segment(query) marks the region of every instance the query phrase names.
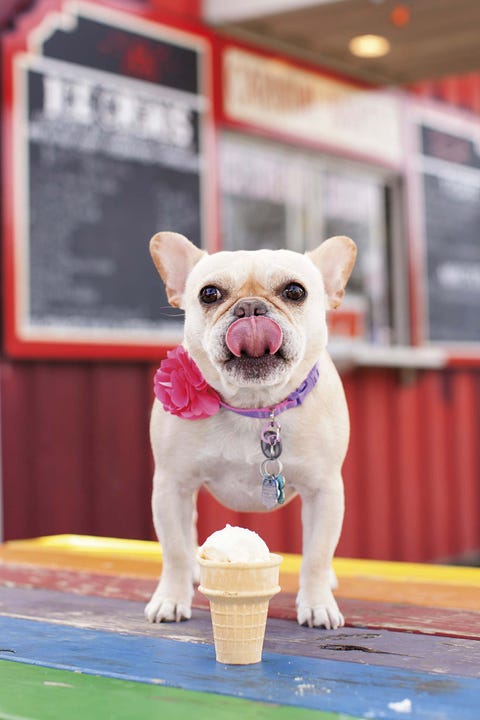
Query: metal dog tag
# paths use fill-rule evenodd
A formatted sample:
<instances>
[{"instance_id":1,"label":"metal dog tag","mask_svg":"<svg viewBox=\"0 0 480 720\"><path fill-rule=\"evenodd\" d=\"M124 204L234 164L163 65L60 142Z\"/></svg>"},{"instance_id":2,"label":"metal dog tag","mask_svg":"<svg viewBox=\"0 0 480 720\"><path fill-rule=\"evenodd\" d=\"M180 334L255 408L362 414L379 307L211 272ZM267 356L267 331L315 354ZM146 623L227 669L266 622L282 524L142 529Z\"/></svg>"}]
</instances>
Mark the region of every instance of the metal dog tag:
<instances>
[{"instance_id":1,"label":"metal dog tag","mask_svg":"<svg viewBox=\"0 0 480 720\"><path fill-rule=\"evenodd\" d=\"M263 453L266 458L271 459L277 459L281 455L282 451L282 443L278 436L278 432L268 430L263 433L261 441L261 448Z\"/></svg>"},{"instance_id":2,"label":"metal dog tag","mask_svg":"<svg viewBox=\"0 0 480 720\"><path fill-rule=\"evenodd\" d=\"M285 500L284 490L285 486L285 479L283 475L277 475L275 479L277 487L277 503L281 505L284 504Z\"/></svg>"},{"instance_id":3,"label":"metal dog tag","mask_svg":"<svg viewBox=\"0 0 480 720\"><path fill-rule=\"evenodd\" d=\"M276 507L277 504L282 505L285 501L284 489L285 485L285 478L281 475L265 475L262 484L262 502L265 507L270 510Z\"/></svg>"},{"instance_id":4,"label":"metal dog tag","mask_svg":"<svg viewBox=\"0 0 480 720\"><path fill-rule=\"evenodd\" d=\"M275 476L270 475L264 477L262 484L262 502L265 507L270 510L276 507L277 503L277 486Z\"/></svg>"}]
</instances>

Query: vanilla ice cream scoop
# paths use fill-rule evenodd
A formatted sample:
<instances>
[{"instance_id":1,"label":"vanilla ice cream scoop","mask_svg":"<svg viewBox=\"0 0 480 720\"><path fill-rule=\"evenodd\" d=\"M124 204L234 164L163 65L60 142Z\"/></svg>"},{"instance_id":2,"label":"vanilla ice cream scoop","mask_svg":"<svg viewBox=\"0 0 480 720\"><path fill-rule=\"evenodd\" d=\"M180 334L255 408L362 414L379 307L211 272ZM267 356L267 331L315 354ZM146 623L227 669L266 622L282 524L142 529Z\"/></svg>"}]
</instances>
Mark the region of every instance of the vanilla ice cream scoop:
<instances>
[{"instance_id":1,"label":"vanilla ice cream scoop","mask_svg":"<svg viewBox=\"0 0 480 720\"><path fill-rule=\"evenodd\" d=\"M227 524L225 528L210 535L205 542L199 549L198 553L200 558L211 561L236 563L245 562L262 562L270 560L270 554L268 546L258 534L248 529Z\"/></svg>"}]
</instances>

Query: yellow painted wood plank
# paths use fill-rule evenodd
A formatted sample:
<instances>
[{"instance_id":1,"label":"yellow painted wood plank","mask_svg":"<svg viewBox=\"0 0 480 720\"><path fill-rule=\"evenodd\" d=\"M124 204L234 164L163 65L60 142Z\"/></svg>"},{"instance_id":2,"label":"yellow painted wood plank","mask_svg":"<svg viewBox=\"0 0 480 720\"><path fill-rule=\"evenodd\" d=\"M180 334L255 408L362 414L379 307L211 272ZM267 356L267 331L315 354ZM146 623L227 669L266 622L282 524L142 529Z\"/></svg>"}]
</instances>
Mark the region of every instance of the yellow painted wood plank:
<instances>
[{"instance_id":1,"label":"yellow painted wood plank","mask_svg":"<svg viewBox=\"0 0 480 720\"><path fill-rule=\"evenodd\" d=\"M109 574L124 574L141 577L157 577L161 567L161 550L158 542L75 535L57 535L24 540L9 541L0 546L0 561L13 562L87 570ZM433 586L456 586L459 591L468 588L480 589L480 568L354 559L335 558L334 568L339 579L341 592L352 592L347 589L355 587L355 592L359 592L362 584L368 592L368 585L377 587L377 592L386 583L390 585L390 590L386 590L384 600L392 600L391 585L425 586L425 593ZM286 590L296 590L301 557L297 555L284 554L281 570Z\"/></svg>"},{"instance_id":2,"label":"yellow painted wood plank","mask_svg":"<svg viewBox=\"0 0 480 720\"><path fill-rule=\"evenodd\" d=\"M373 601L442 609L453 609L480 612L479 596L480 598L479 588L465 585L417 582L402 582L380 579L352 578L340 578L339 587L335 594L340 599L351 599L359 601Z\"/></svg>"},{"instance_id":3,"label":"yellow painted wood plank","mask_svg":"<svg viewBox=\"0 0 480 720\"><path fill-rule=\"evenodd\" d=\"M350 577L374 578L398 582L435 583L468 586L480 588L480 568L474 567L457 566L434 564L426 564L353 559L335 558L334 567L339 577L345 578Z\"/></svg>"},{"instance_id":4,"label":"yellow painted wood plank","mask_svg":"<svg viewBox=\"0 0 480 720\"><path fill-rule=\"evenodd\" d=\"M123 557L133 555L138 559L158 559L161 554L161 549L158 543L153 541L91 536L87 535L62 534L64 535L45 536L31 539L9 541L3 544L3 548L14 550L25 551L30 550L34 552L40 550L44 551L65 552L76 554L85 554L96 557L103 556L119 556Z\"/></svg>"}]
</instances>

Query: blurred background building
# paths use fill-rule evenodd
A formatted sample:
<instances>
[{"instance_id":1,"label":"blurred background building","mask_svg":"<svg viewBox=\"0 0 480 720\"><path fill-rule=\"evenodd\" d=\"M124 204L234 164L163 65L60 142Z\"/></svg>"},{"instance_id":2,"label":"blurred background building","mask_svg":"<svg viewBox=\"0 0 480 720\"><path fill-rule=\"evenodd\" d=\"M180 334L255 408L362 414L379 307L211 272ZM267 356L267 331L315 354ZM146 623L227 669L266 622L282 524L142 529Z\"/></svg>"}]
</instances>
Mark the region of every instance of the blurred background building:
<instances>
[{"instance_id":1,"label":"blurred background building","mask_svg":"<svg viewBox=\"0 0 480 720\"><path fill-rule=\"evenodd\" d=\"M170 307L148 253L148 240L157 230L176 230L209 250L265 247L312 248L329 235L349 234L359 245L359 258L343 306L330 317L331 352L343 376L351 414L352 438L344 470L347 511L338 555L414 561L476 560L480 544L480 6L476 0L231 0L3 0L0 12L2 55L2 324L0 370L2 537L8 539L66 532L137 538L153 538L150 508L151 472L148 425L154 371L167 348L181 339L181 316ZM275 550L299 552L302 544L298 500L271 516L230 513L201 491L199 498L199 539L228 521L256 529Z\"/></svg>"}]
</instances>

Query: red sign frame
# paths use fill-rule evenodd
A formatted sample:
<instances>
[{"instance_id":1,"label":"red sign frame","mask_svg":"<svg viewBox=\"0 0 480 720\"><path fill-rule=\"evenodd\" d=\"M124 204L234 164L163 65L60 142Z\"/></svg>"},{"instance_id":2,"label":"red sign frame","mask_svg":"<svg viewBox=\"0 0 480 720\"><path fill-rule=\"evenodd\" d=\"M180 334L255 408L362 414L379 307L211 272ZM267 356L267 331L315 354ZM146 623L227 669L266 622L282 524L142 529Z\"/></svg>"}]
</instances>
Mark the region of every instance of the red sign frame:
<instances>
[{"instance_id":1,"label":"red sign frame","mask_svg":"<svg viewBox=\"0 0 480 720\"><path fill-rule=\"evenodd\" d=\"M432 339L429 335L428 307L429 277L427 256L426 218L425 191L423 185L423 165L425 161L421 147L421 129L424 124L432 129L454 136L460 136L466 145L470 142L478 148L479 142L478 119L469 112L428 99L412 97L408 102L408 132L407 155L408 160L405 172L407 193L407 228L409 239L410 257L409 268L412 341L414 347L426 347L439 349L445 352L447 366L478 366L480 362L480 334L478 340L458 341L446 339ZM455 168L455 160L451 168ZM463 259L463 267L467 263Z\"/></svg>"},{"instance_id":2,"label":"red sign frame","mask_svg":"<svg viewBox=\"0 0 480 720\"><path fill-rule=\"evenodd\" d=\"M58 22L61 15L80 8L99 15L104 23L108 18L126 28L140 26L161 39L196 49L202 61L201 96L203 102L202 145L204 174L202 174L201 205L202 245L215 243L217 239L217 203L215 195L215 146L213 116L212 75L212 44L210 35L196 27L161 16L154 8L139 8L136 4L83 0L40 0L30 12L19 15L14 31L3 37L3 100L2 147L3 197L3 267L4 301L3 319L4 349L9 356L22 358L131 359L155 360L164 353L165 349L181 340L181 326L171 330L166 328L156 333L130 331L114 333L97 328L93 333L87 328L73 337L71 333L60 328L53 332L26 331L24 296L29 277L27 265L29 248L22 245L23 240L19 231L28 213L22 186L25 180L19 167L18 146L18 84L14 78L15 62L23 53L32 52L36 32L50 22ZM148 237L145 237L145 252L148 256ZM158 230L167 228L151 227L152 235ZM158 277L160 294L162 285Z\"/></svg>"}]
</instances>

